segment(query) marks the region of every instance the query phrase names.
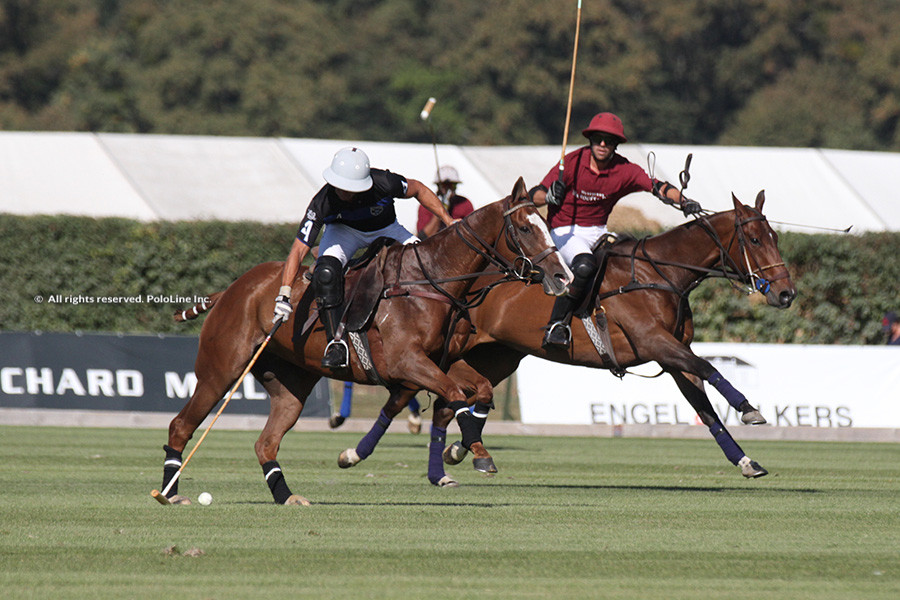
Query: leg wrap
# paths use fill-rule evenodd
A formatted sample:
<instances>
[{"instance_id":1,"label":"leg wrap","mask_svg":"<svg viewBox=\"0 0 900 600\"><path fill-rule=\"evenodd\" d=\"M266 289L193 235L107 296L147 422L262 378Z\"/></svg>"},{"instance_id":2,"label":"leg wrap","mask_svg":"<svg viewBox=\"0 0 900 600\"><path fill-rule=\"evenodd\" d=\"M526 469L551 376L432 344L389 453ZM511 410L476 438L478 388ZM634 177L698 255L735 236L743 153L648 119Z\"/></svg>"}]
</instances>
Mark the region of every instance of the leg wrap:
<instances>
[{"instance_id":1,"label":"leg wrap","mask_svg":"<svg viewBox=\"0 0 900 600\"><path fill-rule=\"evenodd\" d=\"M432 424L431 435L431 439L429 447L428 474L428 478L431 483L437 485L440 480L445 476L442 455L446 445L446 428L436 426Z\"/></svg>"},{"instance_id":2,"label":"leg wrap","mask_svg":"<svg viewBox=\"0 0 900 600\"><path fill-rule=\"evenodd\" d=\"M182 453L164 444L163 448L166 454L164 465L163 487L160 489L165 489L171 480L182 466ZM167 494L169 498L177 494L179 482L177 480Z\"/></svg>"},{"instance_id":3,"label":"leg wrap","mask_svg":"<svg viewBox=\"0 0 900 600\"><path fill-rule=\"evenodd\" d=\"M743 402L747 401L746 397L732 386L718 371L714 371L712 375L708 379L709 383L727 400L730 405L739 411Z\"/></svg>"},{"instance_id":4,"label":"leg wrap","mask_svg":"<svg viewBox=\"0 0 900 600\"><path fill-rule=\"evenodd\" d=\"M448 407L453 411L462 435L461 443L465 448L470 450L473 443L481 441L481 431L484 425L484 419L475 417L469 409L467 404L462 401L451 402Z\"/></svg>"},{"instance_id":5,"label":"leg wrap","mask_svg":"<svg viewBox=\"0 0 900 600\"><path fill-rule=\"evenodd\" d=\"M740 447L720 422L717 422L710 426L709 430L724 453L726 457L732 464L737 465L740 459L744 457L744 453Z\"/></svg>"},{"instance_id":6,"label":"leg wrap","mask_svg":"<svg viewBox=\"0 0 900 600\"><path fill-rule=\"evenodd\" d=\"M343 394L341 407L339 413L341 417L349 418L351 414L352 406L353 382L344 382Z\"/></svg>"},{"instance_id":7,"label":"leg wrap","mask_svg":"<svg viewBox=\"0 0 900 600\"><path fill-rule=\"evenodd\" d=\"M283 505L292 494L287 485L279 464L277 461L269 461L261 466L267 483L273 496L275 503Z\"/></svg>"},{"instance_id":8,"label":"leg wrap","mask_svg":"<svg viewBox=\"0 0 900 600\"><path fill-rule=\"evenodd\" d=\"M392 421L385 413L383 408L376 422L367 434L361 439L356 448L356 451L360 459L364 459L372 454L376 446L385 433Z\"/></svg>"}]
</instances>

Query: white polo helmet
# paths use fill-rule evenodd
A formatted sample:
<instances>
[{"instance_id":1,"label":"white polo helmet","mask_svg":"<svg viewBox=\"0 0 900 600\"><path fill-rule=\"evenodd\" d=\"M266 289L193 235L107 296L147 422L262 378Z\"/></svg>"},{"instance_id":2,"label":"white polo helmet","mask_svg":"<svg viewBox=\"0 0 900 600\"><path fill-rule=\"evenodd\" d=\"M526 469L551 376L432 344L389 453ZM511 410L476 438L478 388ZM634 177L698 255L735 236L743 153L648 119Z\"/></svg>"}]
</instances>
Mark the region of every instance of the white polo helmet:
<instances>
[{"instance_id":1,"label":"white polo helmet","mask_svg":"<svg viewBox=\"0 0 900 600\"><path fill-rule=\"evenodd\" d=\"M436 173L435 182L437 184L444 182L460 184L459 174L454 167L447 165L440 167Z\"/></svg>"},{"instance_id":2,"label":"white polo helmet","mask_svg":"<svg viewBox=\"0 0 900 600\"><path fill-rule=\"evenodd\" d=\"M370 163L366 154L360 149L353 147L347 147L340 150L335 154L330 167L326 168L323 172L323 179L334 187L349 192L361 192L369 190L374 185L370 173Z\"/></svg>"}]
</instances>

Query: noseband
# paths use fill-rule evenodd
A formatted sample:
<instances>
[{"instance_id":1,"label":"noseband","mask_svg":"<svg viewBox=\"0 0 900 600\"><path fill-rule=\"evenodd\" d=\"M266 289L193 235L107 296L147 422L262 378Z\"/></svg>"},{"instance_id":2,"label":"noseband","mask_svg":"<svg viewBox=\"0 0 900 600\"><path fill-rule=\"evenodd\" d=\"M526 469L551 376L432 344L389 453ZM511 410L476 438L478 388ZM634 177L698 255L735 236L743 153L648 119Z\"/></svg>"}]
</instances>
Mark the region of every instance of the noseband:
<instances>
[{"instance_id":1,"label":"noseband","mask_svg":"<svg viewBox=\"0 0 900 600\"><path fill-rule=\"evenodd\" d=\"M737 238L740 253L743 258L746 271L744 277L751 290L755 289L761 293L766 295L770 290L772 282L789 277L787 269L781 274L771 278L764 277L763 273L768 270L786 266L784 261L767 265L761 266L754 256L749 253L743 227L748 223L755 221L766 221L765 217L761 215L755 215L735 223L735 236L732 241ZM733 265L737 271L737 265Z\"/></svg>"}]
</instances>

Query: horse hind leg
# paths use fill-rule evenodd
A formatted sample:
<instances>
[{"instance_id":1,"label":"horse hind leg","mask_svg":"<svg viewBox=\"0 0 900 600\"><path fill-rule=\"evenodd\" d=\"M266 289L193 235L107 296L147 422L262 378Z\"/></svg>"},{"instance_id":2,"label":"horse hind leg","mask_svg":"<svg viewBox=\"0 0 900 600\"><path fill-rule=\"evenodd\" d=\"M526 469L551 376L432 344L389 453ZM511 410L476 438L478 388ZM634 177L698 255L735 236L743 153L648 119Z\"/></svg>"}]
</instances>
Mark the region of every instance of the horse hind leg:
<instances>
[{"instance_id":1,"label":"horse hind leg","mask_svg":"<svg viewBox=\"0 0 900 600\"><path fill-rule=\"evenodd\" d=\"M168 443L163 446L165 453L162 488L171 504L190 504L190 500L186 497L178 494L180 480L176 479L183 464L183 454L188 442L207 416L227 392L231 384L222 374L209 372L199 375L195 390L190 399L170 423L168 433Z\"/></svg>"},{"instance_id":2,"label":"horse hind leg","mask_svg":"<svg viewBox=\"0 0 900 600\"><path fill-rule=\"evenodd\" d=\"M389 427L393 420L416 394L418 391L398 386L391 389L389 397L372 427L359 442L355 448L348 448L339 455L338 464L339 468L350 468L369 457L374 452L375 448Z\"/></svg>"},{"instance_id":3,"label":"horse hind leg","mask_svg":"<svg viewBox=\"0 0 900 600\"><path fill-rule=\"evenodd\" d=\"M305 401L320 377L311 373L303 371L279 358L265 354L251 372L261 382L271 398L270 412L266 423L255 445L255 451L267 485L276 504L310 506L309 500L292 492L289 487L277 457L283 437L296 423L302 411Z\"/></svg>"}]
</instances>

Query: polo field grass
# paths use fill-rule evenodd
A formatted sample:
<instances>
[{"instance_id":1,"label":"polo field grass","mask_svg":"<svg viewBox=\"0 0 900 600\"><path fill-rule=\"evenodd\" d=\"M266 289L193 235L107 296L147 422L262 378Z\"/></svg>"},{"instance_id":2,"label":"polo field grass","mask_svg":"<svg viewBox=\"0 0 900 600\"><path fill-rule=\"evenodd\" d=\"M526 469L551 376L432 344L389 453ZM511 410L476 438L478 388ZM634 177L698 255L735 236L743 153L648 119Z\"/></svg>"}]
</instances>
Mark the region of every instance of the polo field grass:
<instances>
[{"instance_id":1,"label":"polo field grass","mask_svg":"<svg viewBox=\"0 0 900 600\"><path fill-rule=\"evenodd\" d=\"M236 598L694 598L900 598L900 444L743 441L744 448L771 472L761 479L745 480L711 440L497 436L485 440L501 472L491 477L472 470L470 459L449 469L461 487L443 490L426 482L426 434L388 433L371 458L346 471L336 467L339 452L357 443L360 434L340 432L289 432L278 455L289 486L312 502L310 507L274 505L252 448L258 433L214 429L183 472L179 492L196 501L192 506L161 506L149 496L161 483L166 433L161 430L0 426L0 598L131 598L227 599ZM212 494L211 506L196 504L200 492Z\"/></svg>"}]
</instances>

